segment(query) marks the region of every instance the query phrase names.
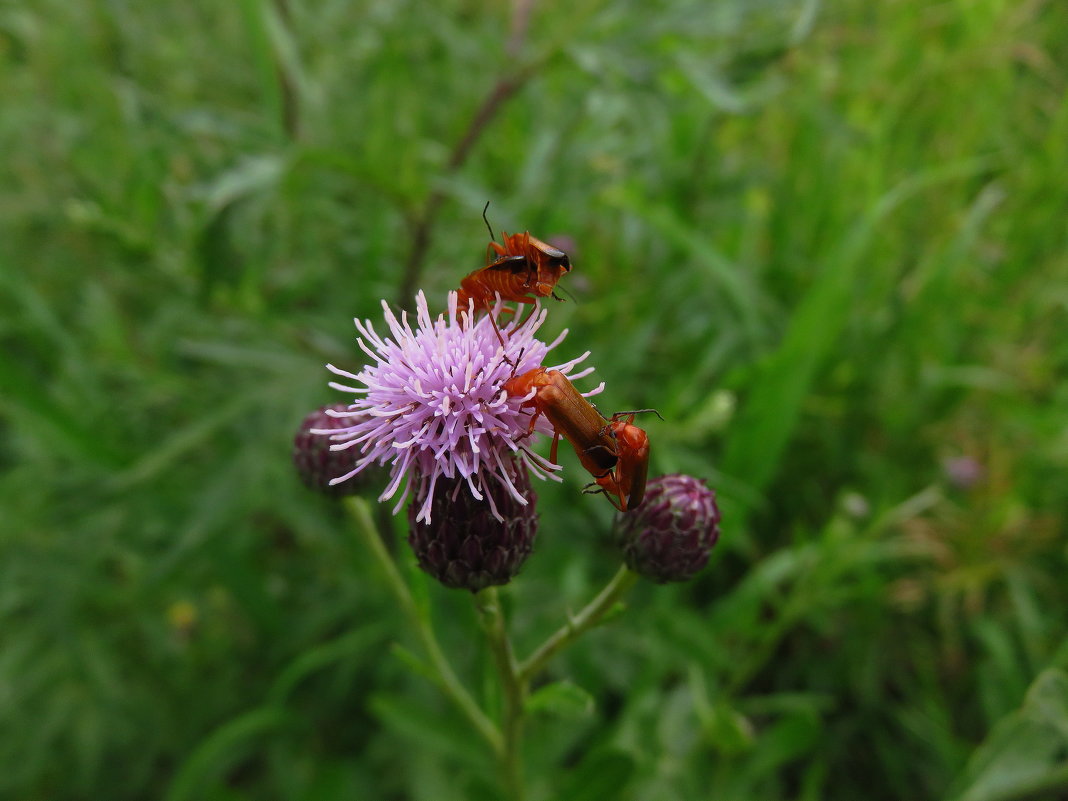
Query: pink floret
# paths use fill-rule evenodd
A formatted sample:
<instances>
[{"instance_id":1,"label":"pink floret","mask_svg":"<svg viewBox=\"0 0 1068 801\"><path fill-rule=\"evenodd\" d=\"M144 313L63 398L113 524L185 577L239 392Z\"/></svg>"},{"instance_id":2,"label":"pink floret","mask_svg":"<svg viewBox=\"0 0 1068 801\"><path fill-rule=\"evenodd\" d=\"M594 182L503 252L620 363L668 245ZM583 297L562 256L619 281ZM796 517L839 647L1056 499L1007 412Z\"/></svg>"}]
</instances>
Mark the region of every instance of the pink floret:
<instances>
[{"instance_id":1,"label":"pink floret","mask_svg":"<svg viewBox=\"0 0 1068 801\"><path fill-rule=\"evenodd\" d=\"M416 519L429 523L434 487L440 477L465 479L474 498L493 500L486 490L490 481L499 482L520 504L527 502L511 481L507 465L517 456L538 478L548 478L557 467L528 450L530 409L520 409L521 398L509 397L501 387L508 378L542 365L547 354L564 339L566 331L549 345L534 337L547 313L537 305L522 323L502 326L503 349L487 315L470 325L457 314L455 292L449 294L449 314L431 318L425 296L420 291L416 299L416 329L411 327L406 312L397 317L383 300L382 305L389 336L380 336L370 321L354 321L360 335L357 343L371 361L355 374L327 364L328 370L352 383L331 382L329 386L356 396L346 411L330 411L331 416L353 421L350 427L316 431L332 439L331 451L353 451L352 469L332 479L331 484L342 483L372 464L390 465L391 480L378 500L391 500L403 487L394 514L413 490L420 507ZM567 374L587 357L588 353L552 368ZM539 420L536 431L552 434L546 422ZM568 377L573 380L591 373L590 367ZM585 394L597 394L603 385Z\"/></svg>"}]
</instances>

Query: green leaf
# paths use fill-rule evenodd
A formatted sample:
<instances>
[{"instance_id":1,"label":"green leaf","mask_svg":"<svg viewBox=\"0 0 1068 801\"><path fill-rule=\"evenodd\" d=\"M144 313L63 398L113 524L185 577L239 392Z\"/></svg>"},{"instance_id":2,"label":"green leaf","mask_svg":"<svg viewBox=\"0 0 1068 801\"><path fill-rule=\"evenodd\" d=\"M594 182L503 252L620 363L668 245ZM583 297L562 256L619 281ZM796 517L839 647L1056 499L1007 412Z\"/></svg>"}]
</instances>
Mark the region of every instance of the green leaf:
<instances>
[{"instance_id":1,"label":"green leaf","mask_svg":"<svg viewBox=\"0 0 1068 801\"><path fill-rule=\"evenodd\" d=\"M976 749L961 778L956 782L957 792L950 797L958 801L1004 801L1035 796L1045 793L1054 794L1068 790L1068 673L1059 669L1047 669L1038 676L1028 691L1022 706L997 723L984 743Z\"/></svg>"},{"instance_id":2,"label":"green leaf","mask_svg":"<svg viewBox=\"0 0 1068 801\"><path fill-rule=\"evenodd\" d=\"M753 726L746 716L734 708L724 697L700 711L700 719L705 736L710 744L718 751L725 754L737 754L750 750L756 741Z\"/></svg>"},{"instance_id":3,"label":"green leaf","mask_svg":"<svg viewBox=\"0 0 1068 801\"><path fill-rule=\"evenodd\" d=\"M526 702L525 707L528 713L535 714L542 713L567 719L589 718L595 707L594 698L584 689L568 681L559 681L543 686L530 695Z\"/></svg>"}]
</instances>

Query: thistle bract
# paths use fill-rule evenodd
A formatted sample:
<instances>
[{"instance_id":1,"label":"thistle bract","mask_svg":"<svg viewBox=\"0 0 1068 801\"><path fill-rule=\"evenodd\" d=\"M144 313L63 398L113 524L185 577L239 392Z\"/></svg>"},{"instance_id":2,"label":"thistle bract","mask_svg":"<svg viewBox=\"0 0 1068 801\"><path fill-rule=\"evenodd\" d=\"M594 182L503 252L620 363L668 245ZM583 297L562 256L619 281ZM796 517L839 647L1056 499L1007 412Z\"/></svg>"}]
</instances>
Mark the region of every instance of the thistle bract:
<instances>
[{"instance_id":1,"label":"thistle bract","mask_svg":"<svg viewBox=\"0 0 1068 801\"><path fill-rule=\"evenodd\" d=\"M329 440L313 431L334 430L349 425L346 421L329 415L327 411L340 412L348 410L343 403L319 408L305 417L299 427L293 443L293 461L301 480L308 488L332 497L340 497L357 493L366 486L365 475L353 476L344 482L332 483L332 479L349 469L351 460L347 459L345 454L331 451Z\"/></svg>"},{"instance_id":2,"label":"thistle bract","mask_svg":"<svg viewBox=\"0 0 1068 801\"><path fill-rule=\"evenodd\" d=\"M713 491L701 480L682 474L672 474L655 478L649 481L643 502L634 511L620 514L616 519L615 539L629 568L658 583L688 580L706 565L711 550L718 539L720 515Z\"/></svg>"},{"instance_id":3,"label":"thistle bract","mask_svg":"<svg viewBox=\"0 0 1068 801\"><path fill-rule=\"evenodd\" d=\"M537 528L537 517L534 509L536 498L525 466L514 461L505 467L509 474L509 485L518 491L526 503L519 503L503 484L490 484L486 490L500 518L492 513L489 504L473 497L466 482L456 477L438 481L431 499L431 510L426 522L417 519L417 502L409 506L410 530L409 541L423 570L448 587L466 589L475 592L488 586L505 584L513 578L531 552Z\"/></svg>"}]
</instances>

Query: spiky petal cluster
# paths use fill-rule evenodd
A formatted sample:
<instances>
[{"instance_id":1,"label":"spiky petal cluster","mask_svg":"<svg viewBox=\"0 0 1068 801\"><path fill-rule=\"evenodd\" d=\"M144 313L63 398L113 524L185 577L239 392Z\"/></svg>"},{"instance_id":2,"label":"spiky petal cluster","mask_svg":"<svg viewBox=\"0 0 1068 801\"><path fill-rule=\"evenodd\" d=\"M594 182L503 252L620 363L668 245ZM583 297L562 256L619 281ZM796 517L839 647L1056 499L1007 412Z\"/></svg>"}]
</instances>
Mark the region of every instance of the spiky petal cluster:
<instances>
[{"instance_id":1,"label":"spiky petal cluster","mask_svg":"<svg viewBox=\"0 0 1068 801\"><path fill-rule=\"evenodd\" d=\"M537 528L537 518L534 508L536 500L526 467L514 462L507 466L511 483L528 502L520 505L501 483L487 486L487 494L504 520L499 520L490 512L490 505L473 497L466 483L461 478L443 479L436 484L431 503L430 523L416 520L418 503L409 504L410 531L408 539L423 570L448 587L466 589L475 592L489 586L506 584L514 577L531 552Z\"/></svg>"},{"instance_id":2,"label":"spiky petal cluster","mask_svg":"<svg viewBox=\"0 0 1068 801\"><path fill-rule=\"evenodd\" d=\"M705 566L712 548L718 540L720 515L713 492L703 481L684 474L671 474L650 480L642 504L634 511L619 515L616 522L615 539L629 568L658 583L688 580Z\"/></svg>"},{"instance_id":3,"label":"spiky petal cluster","mask_svg":"<svg viewBox=\"0 0 1068 801\"><path fill-rule=\"evenodd\" d=\"M347 421L331 416L328 412L344 412L348 408L343 403L322 407L304 418L294 439L293 460L299 476L308 488L332 497L340 497L357 493L365 487L364 475L354 476L345 482L332 483L333 478L349 469L351 465L345 454L331 451L329 440L313 431L334 430L348 425Z\"/></svg>"},{"instance_id":4,"label":"spiky petal cluster","mask_svg":"<svg viewBox=\"0 0 1068 801\"><path fill-rule=\"evenodd\" d=\"M525 444L530 418L529 410L520 410L521 399L509 397L501 387L508 378L542 365L547 353L561 341L566 332L548 345L533 336L545 319L545 311L536 306L523 322L502 327L503 347L487 315L469 324L466 310L457 314L455 293L450 293L448 314L432 318L423 292L417 294L416 328L412 328L405 312L399 318L382 302L389 336L381 336L370 321L354 321L360 334L359 345L372 361L356 374L328 365L328 369L352 383L331 382L331 387L357 396L345 411L330 413L348 424L335 431L321 431L333 440L332 450L352 452L351 467L332 481L339 484L374 463L390 465L391 479L379 500L389 500L403 487L395 512L413 490L418 507L414 519L430 523L436 484L442 479L462 479L475 500L487 500L497 520L503 519L488 488L498 482L520 506L528 502L514 482L510 464L515 457L543 479L555 467L528 451ZM552 368L567 373L589 354ZM548 425L539 419L538 430L549 434ZM569 377L576 380L593 370L589 368Z\"/></svg>"}]
</instances>

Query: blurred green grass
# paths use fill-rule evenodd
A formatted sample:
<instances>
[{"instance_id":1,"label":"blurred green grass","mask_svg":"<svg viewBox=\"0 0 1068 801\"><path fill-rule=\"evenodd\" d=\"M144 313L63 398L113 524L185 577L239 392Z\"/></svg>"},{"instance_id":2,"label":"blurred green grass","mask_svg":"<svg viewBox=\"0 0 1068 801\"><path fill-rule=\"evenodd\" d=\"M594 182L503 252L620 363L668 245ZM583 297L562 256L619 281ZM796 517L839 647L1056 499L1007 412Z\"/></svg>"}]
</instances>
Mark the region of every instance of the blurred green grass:
<instances>
[{"instance_id":1,"label":"blurred green grass","mask_svg":"<svg viewBox=\"0 0 1068 801\"><path fill-rule=\"evenodd\" d=\"M302 491L289 466L289 440L305 411L333 400L323 362L358 367L351 317L377 316L381 297L395 302L429 198L440 198L417 285L439 298L483 258L485 200L496 228L573 238L572 301L552 307L548 326L571 331L559 353L593 352L607 409L657 407L668 421L650 423L655 471L707 475L724 503L724 538L710 569L687 588L639 588L627 616L565 654L556 671L593 694L597 711L579 720L537 720L527 754L533 798L674 798L1009 798L1063 794L1068 748L1065 537L1068 383L1068 10L1056 0L947 2L536 2L521 50L509 49L510 12L501 4L256 0L147 4L37 0L0 7L0 533L0 796L16 798L494 798L484 759L439 697L386 651L406 634L337 508ZM537 553L507 593L520 651L534 645L616 568L615 556L586 532L607 526L609 505L578 496L582 476L570 469L563 485L541 487L542 533ZM489 682L468 599L413 577L438 610L444 643L475 687ZM448 159L497 80L523 76L457 170ZM945 463L963 457L982 468L973 487L955 485Z\"/></svg>"}]
</instances>

